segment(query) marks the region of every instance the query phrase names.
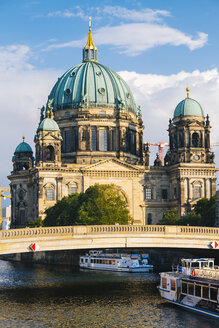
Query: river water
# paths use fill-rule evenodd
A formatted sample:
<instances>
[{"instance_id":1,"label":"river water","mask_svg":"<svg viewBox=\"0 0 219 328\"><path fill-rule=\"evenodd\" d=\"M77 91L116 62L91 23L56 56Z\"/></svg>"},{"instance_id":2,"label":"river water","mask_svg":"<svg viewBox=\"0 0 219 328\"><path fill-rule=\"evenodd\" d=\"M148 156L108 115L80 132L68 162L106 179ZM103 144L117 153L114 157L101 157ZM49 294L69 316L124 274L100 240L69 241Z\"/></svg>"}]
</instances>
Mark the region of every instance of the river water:
<instances>
[{"instance_id":1,"label":"river water","mask_svg":"<svg viewBox=\"0 0 219 328\"><path fill-rule=\"evenodd\" d=\"M219 327L218 321L187 312L172 305L161 299L156 287L160 277L156 274L137 274L82 271L69 268L64 268L60 266L52 267L19 263L0 260L0 327L33 327L48 327L63 328L67 327L102 328L132 327L139 328L143 327L194 328L202 328Z\"/></svg>"}]
</instances>

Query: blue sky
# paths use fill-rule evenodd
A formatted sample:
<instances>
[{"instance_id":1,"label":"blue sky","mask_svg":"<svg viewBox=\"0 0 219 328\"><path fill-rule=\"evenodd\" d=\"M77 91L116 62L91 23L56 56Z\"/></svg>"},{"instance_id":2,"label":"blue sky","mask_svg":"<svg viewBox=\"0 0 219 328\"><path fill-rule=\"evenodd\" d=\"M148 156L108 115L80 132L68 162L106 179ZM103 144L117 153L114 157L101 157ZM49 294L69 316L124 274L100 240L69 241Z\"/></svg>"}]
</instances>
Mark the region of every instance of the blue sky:
<instances>
[{"instance_id":1,"label":"blue sky","mask_svg":"<svg viewBox=\"0 0 219 328\"><path fill-rule=\"evenodd\" d=\"M88 29L88 17L92 16L92 28L94 43L98 47L99 61L103 64L120 73L130 86L137 103L142 106L143 117L145 125L144 139L151 142L168 141L167 130L168 122L178 102L186 96L185 88L189 86L191 90L190 95L202 104L205 114L209 113L212 126L212 143L219 142L219 114L219 54L219 0L171 0L119 1L35 0L9 0L0 2L0 123L1 138L0 186L7 186L8 182L6 177L12 167L11 158L16 147L24 134L28 143L34 146L33 141L39 118L39 108L46 103L49 92L59 76L69 68L82 62L82 49L86 41ZM219 146L215 150L217 167L219 167ZM154 149L150 160L154 161Z\"/></svg>"}]
</instances>

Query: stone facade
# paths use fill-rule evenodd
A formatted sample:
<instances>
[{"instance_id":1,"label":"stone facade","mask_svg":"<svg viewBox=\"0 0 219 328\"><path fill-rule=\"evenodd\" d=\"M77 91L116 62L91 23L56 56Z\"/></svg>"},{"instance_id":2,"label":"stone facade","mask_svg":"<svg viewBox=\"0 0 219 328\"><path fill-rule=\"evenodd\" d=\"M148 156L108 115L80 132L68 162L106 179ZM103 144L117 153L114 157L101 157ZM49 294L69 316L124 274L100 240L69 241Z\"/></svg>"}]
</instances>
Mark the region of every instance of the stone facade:
<instances>
[{"instance_id":1,"label":"stone facade","mask_svg":"<svg viewBox=\"0 0 219 328\"><path fill-rule=\"evenodd\" d=\"M105 157L101 152L95 151L94 157L90 150L87 159L84 151L85 164L80 162L84 162L81 151L79 163L67 163L66 156L61 153L61 140L56 136L54 132L42 132L41 136L44 140L38 140L41 138L35 138L36 146L36 165L26 170L18 171L13 171L9 178L11 182L12 204L12 227L23 227L29 222L45 216L45 210L53 205L63 197L75 192L84 192L87 188L96 183L103 184L111 183L115 184L127 200L130 212L134 220L134 224L156 224L162 217L164 212L168 209L177 208L181 215L189 211L195 202L202 197L211 197L215 192L215 168L213 163L205 163L192 161L187 163L183 162L167 163L163 166L161 165L147 166L141 163L141 158L139 155L139 163L133 164L131 155L130 162L123 155L119 158L110 151L105 153ZM46 147L53 147L54 142L54 157L46 157ZM69 155L71 162L73 156L77 158L77 154ZM45 155L43 161L42 158L43 151ZM95 157L94 163L90 163ZM147 155L143 151L144 157Z\"/></svg>"},{"instance_id":2,"label":"stone facade","mask_svg":"<svg viewBox=\"0 0 219 328\"><path fill-rule=\"evenodd\" d=\"M216 226L219 227L219 189L216 193Z\"/></svg>"},{"instance_id":3,"label":"stone facade","mask_svg":"<svg viewBox=\"0 0 219 328\"><path fill-rule=\"evenodd\" d=\"M12 227L24 227L28 223L41 217L45 219L45 210L67 195L78 192L85 192L87 188L96 183L103 184L114 183L126 199L135 224L156 224L161 220L164 212L168 209L177 208L180 216L188 212L197 200L203 197L210 197L216 193L216 179L214 157L210 147L210 125L209 116L205 118L201 106L187 95L187 99L179 103L175 110L173 117L169 122L169 149L165 157L164 165L158 155L153 166L149 166L149 144L143 144L143 132L144 128L140 108L136 106L131 90L118 74L97 62L97 49L93 44L91 30L89 30L88 42L84 50L83 63L75 66L66 72L56 83L49 96L46 115L44 115L45 107L41 109L40 123L35 137L36 157L34 161L32 150L28 144L22 143L17 147L13 159L13 170L9 176L12 199Z\"/></svg>"}]
</instances>

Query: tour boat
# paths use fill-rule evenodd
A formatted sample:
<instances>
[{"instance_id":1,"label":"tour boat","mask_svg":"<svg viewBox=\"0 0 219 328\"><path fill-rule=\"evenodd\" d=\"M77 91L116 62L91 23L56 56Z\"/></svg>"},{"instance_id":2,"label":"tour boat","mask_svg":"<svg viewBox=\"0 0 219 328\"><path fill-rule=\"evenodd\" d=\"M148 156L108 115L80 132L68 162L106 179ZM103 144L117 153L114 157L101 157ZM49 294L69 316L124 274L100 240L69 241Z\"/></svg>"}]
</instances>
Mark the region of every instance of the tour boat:
<instances>
[{"instance_id":1,"label":"tour boat","mask_svg":"<svg viewBox=\"0 0 219 328\"><path fill-rule=\"evenodd\" d=\"M214 258L204 258L202 259L181 259L181 266L177 266L177 268L171 272L164 272L160 273L160 284L158 287L161 297L168 301L188 310L214 318L219 319L219 268L214 265Z\"/></svg>"},{"instance_id":2,"label":"tour boat","mask_svg":"<svg viewBox=\"0 0 219 328\"><path fill-rule=\"evenodd\" d=\"M80 257L80 260L79 264L81 268L99 270L113 271L126 272L133 272L137 273L146 272L153 272L153 265L148 264L149 254L121 254L113 253L115 254L107 253L103 253L100 251L90 251L89 254Z\"/></svg>"}]
</instances>

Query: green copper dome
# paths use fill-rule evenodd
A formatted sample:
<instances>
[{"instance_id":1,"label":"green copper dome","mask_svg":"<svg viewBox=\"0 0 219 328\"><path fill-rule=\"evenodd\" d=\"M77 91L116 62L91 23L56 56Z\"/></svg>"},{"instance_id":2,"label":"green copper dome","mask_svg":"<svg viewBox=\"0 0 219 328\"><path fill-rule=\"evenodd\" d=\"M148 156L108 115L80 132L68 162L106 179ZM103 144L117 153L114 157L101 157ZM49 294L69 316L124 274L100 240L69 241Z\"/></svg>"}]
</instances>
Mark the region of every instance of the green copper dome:
<instances>
[{"instance_id":1,"label":"green copper dome","mask_svg":"<svg viewBox=\"0 0 219 328\"><path fill-rule=\"evenodd\" d=\"M15 152L15 153L28 152L32 152L32 150L29 144L23 141L24 142L22 142L16 147Z\"/></svg>"},{"instance_id":2,"label":"green copper dome","mask_svg":"<svg viewBox=\"0 0 219 328\"><path fill-rule=\"evenodd\" d=\"M56 111L61 109L82 108L80 107L91 108L115 108L136 113L136 105L130 89L124 80L115 72L100 63L93 61L84 61L84 62L68 70L62 77L58 79L49 96L49 101L52 101L53 110Z\"/></svg>"},{"instance_id":3,"label":"green copper dome","mask_svg":"<svg viewBox=\"0 0 219 328\"><path fill-rule=\"evenodd\" d=\"M47 117L48 118L43 119L39 126L38 131L60 131L58 124L52 119Z\"/></svg>"},{"instance_id":4,"label":"green copper dome","mask_svg":"<svg viewBox=\"0 0 219 328\"><path fill-rule=\"evenodd\" d=\"M178 104L175 109L174 114L174 118L181 116L200 116L204 117L204 112L200 104L195 100L187 97Z\"/></svg>"}]
</instances>

